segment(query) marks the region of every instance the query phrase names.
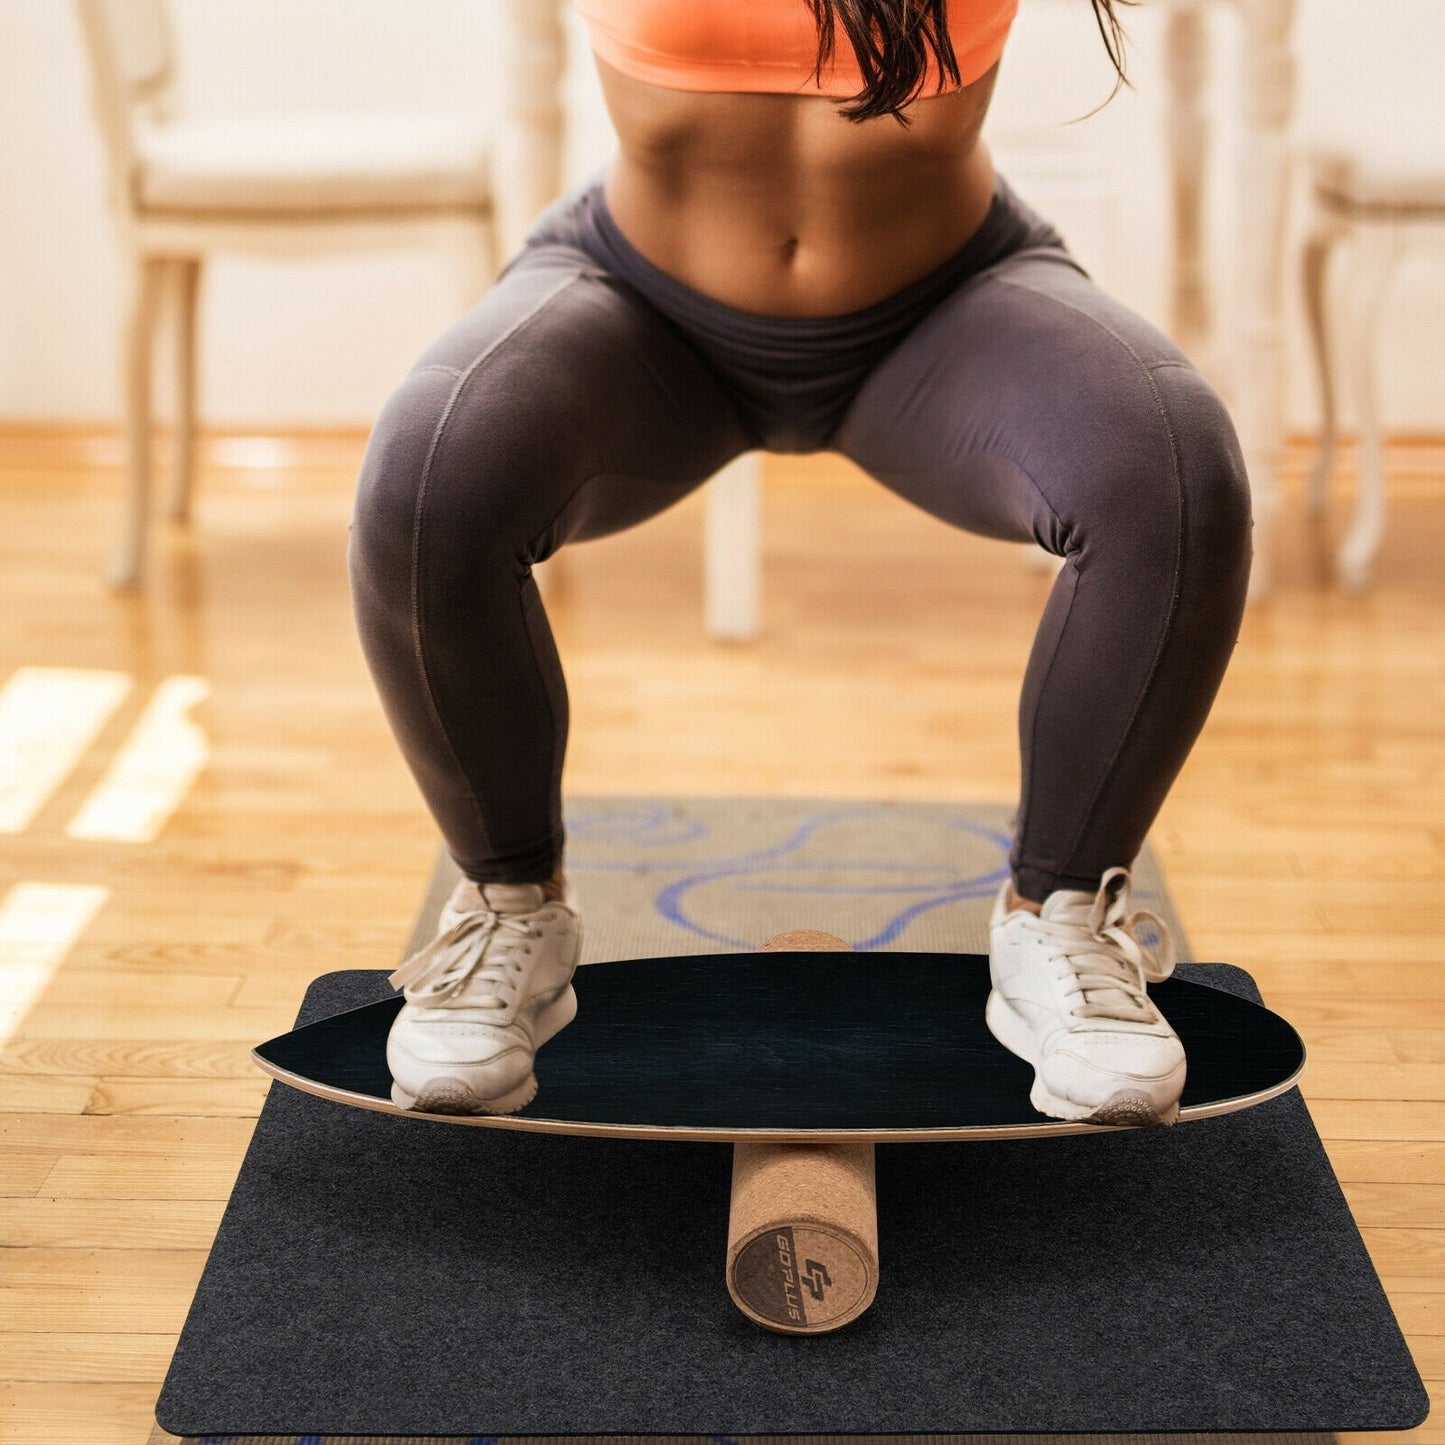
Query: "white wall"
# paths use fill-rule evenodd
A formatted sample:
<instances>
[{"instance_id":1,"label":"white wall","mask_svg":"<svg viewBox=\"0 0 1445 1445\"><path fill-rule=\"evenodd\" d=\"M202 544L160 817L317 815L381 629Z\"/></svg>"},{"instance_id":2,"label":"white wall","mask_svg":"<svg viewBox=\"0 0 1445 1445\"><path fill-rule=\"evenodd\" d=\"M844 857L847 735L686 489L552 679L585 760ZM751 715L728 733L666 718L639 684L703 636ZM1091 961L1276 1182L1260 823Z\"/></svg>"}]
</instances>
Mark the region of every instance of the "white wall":
<instances>
[{"instance_id":1,"label":"white wall","mask_svg":"<svg viewBox=\"0 0 1445 1445\"><path fill-rule=\"evenodd\" d=\"M105 201L104 160L91 115L78 24L69 0L0 0L0 418L110 420L117 416L118 273ZM1024 0L1003 66L988 131L999 161L1025 197L1054 221L1103 286L1162 325L1167 282L1167 187L1162 135L1161 5L1122 8L1133 84L1090 120L1064 125L1104 100L1113 80L1088 0ZM367 424L410 361L457 312L457 276L443 251L283 262L223 258L210 267L203 303L203 412L212 425ZM495 114L498 0L172 0L186 107L199 114L364 107L435 110L490 124ZM1298 0L1297 40L1301 78L1297 134L1344 130L1381 139L1429 137L1445 161L1445 102L1429 94L1440 67L1439 0L1399 0L1364 8L1354 0ZM1445 429L1445 253L1406 261L1385 315L1380 396L1391 430ZM1227 303L1237 220L1228 178L1239 23L1230 6L1211 12L1218 142L1211 156L1213 279ZM570 12L568 184L605 159L613 143L579 18ZM1297 297L1290 276L1290 426L1307 430L1316 423ZM1042 129L1077 153L1061 185L1029 168L1018 136Z\"/></svg>"}]
</instances>

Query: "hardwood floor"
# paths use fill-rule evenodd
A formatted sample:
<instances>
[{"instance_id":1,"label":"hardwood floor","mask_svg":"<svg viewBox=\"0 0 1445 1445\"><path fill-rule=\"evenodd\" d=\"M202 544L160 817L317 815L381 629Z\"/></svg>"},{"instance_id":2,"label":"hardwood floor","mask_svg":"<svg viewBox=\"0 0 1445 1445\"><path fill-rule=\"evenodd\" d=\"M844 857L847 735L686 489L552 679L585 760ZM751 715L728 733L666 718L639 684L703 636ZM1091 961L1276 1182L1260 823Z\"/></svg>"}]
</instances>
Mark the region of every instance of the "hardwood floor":
<instances>
[{"instance_id":1,"label":"hardwood floor","mask_svg":"<svg viewBox=\"0 0 1445 1445\"><path fill-rule=\"evenodd\" d=\"M306 982L331 968L391 966L400 954L434 857L435 836L384 723L355 643L343 566L349 498L364 435L208 436L194 529L160 528L148 590L128 599L107 593L101 576L117 513L119 440L106 432L13 427L0 432L0 687L22 670L38 689L115 672L122 694L98 701L92 728L41 727L25 756L56 781L3 840L0 925L12 1019L0 1055L0 1445L139 1445L150 1437L155 1398L267 1086L247 1050L289 1025ZM1445 881L1445 445L1420 441L1393 446L1389 529L1373 590L1352 596L1322 585L1349 486L1320 532L1299 515L1305 446L1291 448L1277 596L1251 609L1215 710L1150 835L1198 958L1237 962L1305 1036L1311 1057L1303 1091L1431 1394L1445 1389ZM766 458L764 634L752 645L709 644L701 627L701 494L639 529L564 552L547 604L567 672L573 720L565 783L571 793L769 794L1013 801L1018 777L1015 708L1024 661L1051 576L1029 568L1020 548L951 531L896 499L835 456ZM164 757L201 749L185 795L134 802L157 770L135 761L128 792L110 771L146 723ZM76 836L74 819L109 781L113 836ZM166 681L189 678L197 731L156 711ZM1438 1418L1393 1439L1445 1443Z\"/></svg>"}]
</instances>

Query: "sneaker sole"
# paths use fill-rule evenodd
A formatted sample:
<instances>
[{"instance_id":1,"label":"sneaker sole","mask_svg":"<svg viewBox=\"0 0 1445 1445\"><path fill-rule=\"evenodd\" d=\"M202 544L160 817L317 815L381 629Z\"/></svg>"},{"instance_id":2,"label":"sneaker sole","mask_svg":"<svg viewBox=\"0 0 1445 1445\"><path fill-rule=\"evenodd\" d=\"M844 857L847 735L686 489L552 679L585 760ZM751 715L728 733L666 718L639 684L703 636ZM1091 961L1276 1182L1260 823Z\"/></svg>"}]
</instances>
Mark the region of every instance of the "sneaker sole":
<instances>
[{"instance_id":1,"label":"sneaker sole","mask_svg":"<svg viewBox=\"0 0 1445 1445\"><path fill-rule=\"evenodd\" d=\"M414 1096L393 1080L391 1091L392 1102L400 1108L421 1112L445 1114L505 1114L515 1112L530 1103L538 1091L538 1081L535 1072L531 1072L523 1081L504 1094L490 1099L479 1098L464 1078L454 1075L440 1075L428 1080ZM575 1018L578 1007L575 992L570 982L561 993L539 1013L536 1020L535 1047L539 1048Z\"/></svg>"},{"instance_id":2,"label":"sneaker sole","mask_svg":"<svg viewBox=\"0 0 1445 1445\"><path fill-rule=\"evenodd\" d=\"M1000 1044L1034 1068L1035 1078L1030 1093L1030 1103L1041 1113L1061 1120L1119 1127L1166 1127L1177 1122L1180 1110L1178 1097L1162 1108L1145 1089L1137 1085L1122 1087L1100 1104L1082 1104L1055 1094L1043 1084L1034 1035L1027 1025L996 990L991 990L986 1005L985 1020L990 1032Z\"/></svg>"},{"instance_id":3,"label":"sneaker sole","mask_svg":"<svg viewBox=\"0 0 1445 1445\"><path fill-rule=\"evenodd\" d=\"M535 1097L538 1087L537 1076L533 1072L515 1089L497 1099L480 1101L467 1087L464 1081L452 1076L440 1076L427 1082L414 1098L394 1083L391 1092L392 1101L400 1107L420 1112L451 1115L500 1114L512 1113L526 1106Z\"/></svg>"}]
</instances>

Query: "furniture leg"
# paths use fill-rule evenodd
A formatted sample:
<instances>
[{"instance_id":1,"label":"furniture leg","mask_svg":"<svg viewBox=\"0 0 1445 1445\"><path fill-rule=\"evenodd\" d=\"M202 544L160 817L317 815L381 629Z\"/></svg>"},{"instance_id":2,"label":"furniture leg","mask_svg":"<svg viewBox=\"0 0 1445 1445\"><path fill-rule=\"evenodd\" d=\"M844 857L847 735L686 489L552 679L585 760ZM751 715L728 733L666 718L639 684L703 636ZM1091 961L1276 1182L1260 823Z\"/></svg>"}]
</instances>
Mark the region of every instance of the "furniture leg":
<instances>
[{"instance_id":1,"label":"furniture leg","mask_svg":"<svg viewBox=\"0 0 1445 1445\"><path fill-rule=\"evenodd\" d=\"M1273 582L1273 531L1279 504L1277 469L1282 451L1284 388L1284 325L1280 271L1289 176L1288 129L1295 97L1295 64L1289 42L1296 0L1242 0L1244 133L1239 146L1238 213L1241 218L1237 386L1233 410L1252 493L1255 553L1249 588L1251 601L1268 596Z\"/></svg>"},{"instance_id":2,"label":"furniture leg","mask_svg":"<svg viewBox=\"0 0 1445 1445\"><path fill-rule=\"evenodd\" d=\"M1357 232L1357 243L1352 260L1355 270L1348 327L1346 377L1356 417L1359 438L1356 500L1352 524L1338 551L1337 561L1341 584L1348 589L1357 591L1367 585L1384 526L1384 471L1377 400L1376 367L1379 321L1399 250L1398 235L1392 227L1366 227Z\"/></svg>"},{"instance_id":3,"label":"furniture leg","mask_svg":"<svg viewBox=\"0 0 1445 1445\"><path fill-rule=\"evenodd\" d=\"M202 261L199 256L173 259L170 264L175 304L175 354L176 410L175 448L170 490L166 510L169 517L182 523L189 520L194 481L195 439L197 412L197 303Z\"/></svg>"},{"instance_id":4,"label":"furniture leg","mask_svg":"<svg viewBox=\"0 0 1445 1445\"><path fill-rule=\"evenodd\" d=\"M1204 251L1203 190L1209 135L1204 96L1208 74L1208 51L1205 9L1201 3L1176 4L1168 10L1165 38L1165 55L1169 100L1166 122L1172 186L1173 279L1170 321L1172 339L1205 370L1204 352L1212 333Z\"/></svg>"},{"instance_id":5,"label":"furniture leg","mask_svg":"<svg viewBox=\"0 0 1445 1445\"><path fill-rule=\"evenodd\" d=\"M1301 280L1308 333L1317 381L1321 422L1318 456L1306 486L1306 505L1311 515L1318 516L1323 513L1334 454L1337 426L1333 342L1329 320L1329 258L1336 243L1346 235L1346 229L1328 218L1317 215L1303 243Z\"/></svg>"},{"instance_id":6,"label":"furniture leg","mask_svg":"<svg viewBox=\"0 0 1445 1445\"><path fill-rule=\"evenodd\" d=\"M706 631L714 639L751 640L758 632L760 578L759 501L760 462L757 453L744 453L723 467L707 482L704 559Z\"/></svg>"},{"instance_id":7,"label":"furniture leg","mask_svg":"<svg viewBox=\"0 0 1445 1445\"><path fill-rule=\"evenodd\" d=\"M127 444L126 488L119 541L109 568L110 585L122 591L137 587L144 569L149 513L152 446L152 358L158 296L166 263L161 259L138 254L130 267L122 339L122 382Z\"/></svg>"}]
</instances>

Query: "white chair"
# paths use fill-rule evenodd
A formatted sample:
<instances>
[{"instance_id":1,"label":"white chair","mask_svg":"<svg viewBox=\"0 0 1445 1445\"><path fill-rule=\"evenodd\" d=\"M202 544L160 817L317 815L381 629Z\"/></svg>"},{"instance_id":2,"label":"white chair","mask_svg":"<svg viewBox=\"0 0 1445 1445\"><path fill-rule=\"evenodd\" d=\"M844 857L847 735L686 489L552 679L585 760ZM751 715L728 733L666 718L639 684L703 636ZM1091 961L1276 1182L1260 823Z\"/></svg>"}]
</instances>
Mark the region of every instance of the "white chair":
<instances>
[{"instance_id":1,"label":"white chair","mask_svg":"<svg viewBox=\"0 0 1445 1445\"><path fill-rule=\"evenodd\" d=\"M1380 315L1394 269L1403 252L1418 243L1445 247L1445 159L1432 135L1417 153L1384 153L1377 144L1358 152L1338 142L1317 142L1303 153L1309 214L1302 246L1301 277L1321 403L1320 451L1307 486L1307 507L1318 518L1325 504L1336 430L1336 375L1338 371L1358 429L1358 483L1353 520L1336 554L1338 576L1344 587L1355 591L1367 585L1384 527L1385 484L1375 383L1376 348ZM1328 286L1329 258L1340 241L1348 241L1345 286Z\"/></svg>"},{"instance_id":2,"label":"white chair","mask_svg":"<svg viewBox=\"0 0 1445 1445\"><path fill-rule=\"evenodd\" d=\"M705 495L704 538L704 614L706 635L718 641L744 641L753 639L758 633L761 588L760 501L761 453L754 451L739 455L709 478Z\"/></svg>"},{"instance_id":3,"label":"white chair","mask_svg":"<svg viewBox=\"0 0 1445 1445\"><path fill-rule=\"evenodd\" d=\"M127 444L127 494L122 531L109 571L113 586L133 588L143 576L151 492L152 356L163 289L170 288L175 305L176 454L167 510L176 519L188 513L194 462L197 297L204 259L222 251L296 257L346 249L407 247L444 241L456 258L468 305L487 287L498 267L491 136L466 123L429 115L346 114L203 121L174 115L174 56L164 0L77 0L92 80L92 103L107 149L111 203L125 260L126 310L120 359Z\"/></svg>"}]
</instances>

